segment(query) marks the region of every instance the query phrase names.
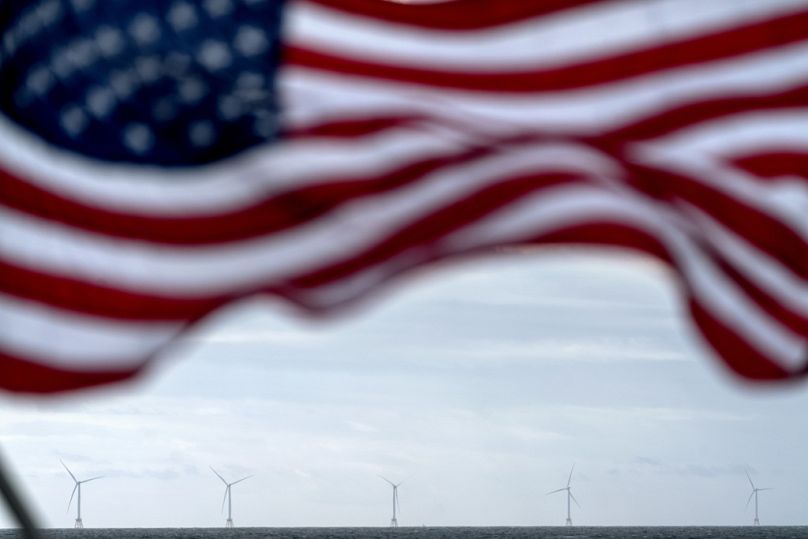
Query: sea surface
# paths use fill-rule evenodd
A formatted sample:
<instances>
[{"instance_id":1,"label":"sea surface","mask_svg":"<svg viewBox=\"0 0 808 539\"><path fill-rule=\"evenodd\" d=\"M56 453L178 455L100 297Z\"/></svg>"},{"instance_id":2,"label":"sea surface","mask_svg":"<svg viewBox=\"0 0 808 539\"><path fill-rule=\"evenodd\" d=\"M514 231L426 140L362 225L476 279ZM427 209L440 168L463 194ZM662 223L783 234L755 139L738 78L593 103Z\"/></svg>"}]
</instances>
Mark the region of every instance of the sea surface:
<instances>
[{"instance_id":1,"label":"sea surface","mask_svg":"<svg viewBox=\"0 0 808 539\"><path fill-rule=\"evenodd\" d=\"M395 530L388 528L238 528L229 530L224 528L120 529L53 529L42 532L43 539L103 539L110 538L133 539L204 539L224 537L231 539L398 539L580 539L586 538L597 539L750 539L755 538L778 539L808 539L808 527L749 527L576 527L572 528L556 527L402 527ZM5 530L0 532L0 539L9 539L21 537L17 531Z\"/></svg>"}]
</instances>

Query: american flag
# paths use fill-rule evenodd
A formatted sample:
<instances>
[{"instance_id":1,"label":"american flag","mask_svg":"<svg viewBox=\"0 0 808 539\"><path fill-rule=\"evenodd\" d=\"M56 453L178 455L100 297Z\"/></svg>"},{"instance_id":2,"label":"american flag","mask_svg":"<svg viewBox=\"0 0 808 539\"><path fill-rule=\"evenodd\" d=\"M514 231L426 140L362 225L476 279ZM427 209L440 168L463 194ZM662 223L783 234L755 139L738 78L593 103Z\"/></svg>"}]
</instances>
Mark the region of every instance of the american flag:
<instances>
[{"instance_id":1,"label":"american flag","mask_svg":"<svg viewBox=\"0 0 808 539\"><path fill-rule=\"evenodd\" d=\"M345 307L407 271L443 259L510 246L565 244L610 246L646 254L670 264L694 326L732 370L750 379L794 379L806 374L808 322L808 8L807 0L458 0L434 4L406 4L367 0L29 0L0 5L0 107L0 386L13 391L52 392L112 382L140 373L169 343L218 307L252 294L269 294L313 315Z\"/></svg>"}]
</instances>

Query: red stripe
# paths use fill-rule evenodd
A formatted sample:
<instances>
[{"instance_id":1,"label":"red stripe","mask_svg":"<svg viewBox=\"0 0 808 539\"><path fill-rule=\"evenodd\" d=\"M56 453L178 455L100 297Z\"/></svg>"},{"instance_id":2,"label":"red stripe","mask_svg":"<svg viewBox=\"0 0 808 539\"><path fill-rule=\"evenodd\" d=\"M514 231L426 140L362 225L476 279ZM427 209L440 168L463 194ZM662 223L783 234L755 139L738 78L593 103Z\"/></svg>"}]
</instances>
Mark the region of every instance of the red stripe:
<instances>
[{"instance_id":1,"label":"red stripe","mask_svg":"<svg viewBox=\"0 0 808 539\"><path fill-rule=\"evenodd\" d=\"M103 286L98 284L19 267L0 259L0 292L70 311L74 311L96 316L122 320L143 321L190 321L199 319L208 312L237 297L236 295L190 299L170 297L163 297Z\"/></svg>"},{"instance_id":2,"label":"red stripe","mask_svg":"<svg viewBox=\"0 0 808 539\"><path fill-rule=\"evenodd\" d=\"M577 89L606 84L672 69L696 65L762 51L767 49L803 41L808 23L808 10L778 18L695 38L683 39L675 42L557 68L495 73L475 73L456 70L440 70L375 63L342 57L328 52L312 50L300 45L291 45L285 52L287 63L313 69L348 74L355 76L416 84L436 88L456 89L504 94L535 94Z\"/></svg>"},{"instance_id":3,"label":"red stripe","mask_svg":"<svg viewBox=\"0 0 808 539\"><path fill-rule=\"evenodd\" d=\"M464 152L461 156L427 159L410 164L381 176L369 174L363 177L347 178L332 178L329 182L287 192L262 201L257 204L232 213L203 217L154 218L137 215L127 215L81 204L40 189L17 178L6 176L2 183L12 192L3 198L2 205L72 226L106 235L137 239L163 244L198 246L245 239L273 233L320 217L349 200L385 192L422 178L427 174L448 166L473 160L470 152Z\"/></svg>"},{"instance_id":4,"label":"red stripe","mask_svg":"<svg viewBox=\"0 0 808 539\"><path fill-rule=\"evenodd\" d=\"M344 204L359 198L382 194L423 180L431 173L457 165L467 166L477 160L481 160L501 151L499 146L487 145L465 149L449 155L416 161L381 175L370 172L362 176L349 176L324 178L323 182L277 195L240 210L219 215L163 218L128 214L87 205L58 195L29 183L23 179L0 170L0 204L53 221L105 235L129 238L169 245L199 246L245 239L273 233L316 219ZM544 135L522 134L500 139L499 143L505 146L543 139Z\"/></svg>"},{"instance_id":5,"label":"red stripe","mask_svg":"<svg viewBox=\"0 0 808 539\"><path fill-rule=\"evenodd\" d=\"M397 276L413 271L420 271L436 264L446 264L458 260L491 255L492 247L519 247L561 245L595 245L611 247L623 247L649 254L667 263L671 263L668 251L657 238L643 231L628 226L622 222L616 223L599 219L592 219L585 223L569 225L536 235L530 234L523 238L492 245L481 245L464 252L448 251L439 246L420 251L417 259L413 259L411 265L388 266L385 279L373 288L377 291L386 286L392 286ZM296 307L302 308L310 315L327 315L368 299L367 295L362 293L346 299L342 302L325 305L312 302L307 293L310 289L288 287L281 290L273 288L264 290L266 294L280 296L290 301ZM385 257L378 257L378 261L384 262ZM327 286L335 283L329 282L320 284Z\"/></svg>"},{"instance_id":6,"label":"red stripe","mask_svg":"<svg viewBox=\"0 0 808 539\"><path fill-rule=\"evenodd\" d=\"M25 360L0 352L0 386L9 391L28 393L55 393L118 382L131 378L139 373L141 369L124 371L112 371L96 370L76 371L53 368L48 366L35 358L29 358Z\"/></svg>"},{"instance_id":7,"label":"red stripe","mask_svg":"<svg viewBox=\"0 0 808 539\"><path fill-rule=\"evenodd\" d=\"M289 286L293 288L314 288L347 278L351 275L387 260L409 249L417 249L421 255L433 248L433 244L446 235L480 219L528 195L565 184L582 183L589 183L589 179L578 175L573 175L565 171L549 171L540 173L526 174L515 177L503 177L497 184L488 186L451 203L450 207L443 207L397 230L369 249L348 259L290 280Z\"/></svg>"},{"instance_id":8,"label":"red stripe","mask_svg":"<svg viewBox=\"0 0 808 539\"><path fill-rule=\"evenodd\" d=\"M686 175L634 164L630 164L632 176L629 182L637 190L666 203L676 208L677 201L683 200L702 210L729 229L778 261L803 280L808 279L808 246L801 236L783 222L741 201Z\"/></svg>"},{"instance_id":9,"label":"red stripe","mask_svg":"<svg viewBox=\"0 0 808 539\"><path fill-rule=\"evenodd\" d=\"M752 95L724 95L718 98L702 100L670 107L663 103L650 115L587 140L601 147L613 147L632 141L644 140L662 137L682 129L692 127L701 123L740 113L776 111L791 109L801 111L808 103L808 85L801 85L792 89L770 93Z\"/></svg>"},{"instance_id":10,"label":"red stripe","mask_svg":"<svg viewBox=\"0 0 808 539\"><path fill-rule=\"evenodd\" d=\"M772 151L750 154L731 160L733 165L759 178L768 179L784 179L797 177L808 181L808 153L803 152L783 150L784 151Z\"/></svg>"},{"instance_id":11,"label":"red stripe","mask_svg":"<svg viewBox=\"0 0 808 539\"><path fill-rule=\"evenodd\" d=\"M543 0L539 1L519 0L454 0L449 2L425 4L406 4L376 0L304 0L312 3L346 12L350 15L376 19L391 23L441 30L477 30L499 26L572 9L590 4L603 3L603 0Z\"/></svg>"},{"instance_id":12,"label":"red stripe","mask_svg":"<svg viewBox=\"0 0 808 539\"><path fill-rule=\"evenodd\" d=\"M690 314L705 339L733 371L743 377L754 380L781 380L791 377L790 373L748 344L745 339L712 315L700 304L697 298L689 297Z\"/></svg>"},{"instance_id":13,"label":"red stripe","mask_svg":"<svg viewBox=\"0 0 808 539\"><path fill-rule=\"evenodd\" d=\"M393 128L398 128L404 125L431 120L423 115L410 114L406 115L400 114L396 115L380 115L367 118L330 120L291 131L286 133L287 138L293 139L322 138L352 139L374 134Z\"/></svg>"},{"instance_id":14,"label":"red stripe","mask_svg":"<svg viewBox=\"0 0 808 539\"><path fill-rule=\"evenodd\" d=\"M533 235L512 244L515 245L556 245L560 246L569 245L592 245L623 248L639 252L645 255L649 255L670 266L675 266L675 262L666 246L660 239L644 230L619 221L606 220L602 218L589 220L585 223L568 226L537 235Z\"/></svg>"},{"instance_id":15,"label":"red stripe","mask_svg":"<svg viewBox=\"0 0 808 539\"><path fill-rule=\"evenodd\" d=\"M727 277L733 280L745 293L753 301L773 319L796 334L808 336L808 316L789 308L764 290L756 285L734 266L720 255L715 249L705 245L705 248Z\"/></svg>"}]
</instances>

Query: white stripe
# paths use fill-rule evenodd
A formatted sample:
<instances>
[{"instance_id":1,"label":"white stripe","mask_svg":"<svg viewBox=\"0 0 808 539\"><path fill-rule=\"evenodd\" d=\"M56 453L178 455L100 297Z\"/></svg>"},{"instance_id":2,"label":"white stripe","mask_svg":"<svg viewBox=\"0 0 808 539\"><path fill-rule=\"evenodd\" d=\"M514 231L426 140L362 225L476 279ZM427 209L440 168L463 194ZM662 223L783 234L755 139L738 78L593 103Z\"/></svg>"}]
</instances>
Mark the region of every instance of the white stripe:
<instances>
[{"instance_id":1,"label":"white stripe","mask_svg":"<svg viewBox=\"0 0 808 539\"><path fill-rule=\"evenodd\" d=\"M710 239L710 244L727 259L732 265L760 288L774 297L776 301L808 319L808 284L802 279L786 269L779 263L747 242L743 239L697 208L687 204L683 204L701 232Z\"/></svg>"},{"instance_id":2,"label":"white stripe","mask_svg":"<svg viewBox=\"0 0 808 539\"><path fill-rule=\"evenodd\" d=\"M772 151L785 151L808 152L808 111L803 107L793 109L746 112L718 118L707 123L687 127L665 137L647 142L665 147L667 151L674 152L678 154L707 155L718 158L730 159Z\"/></svg>"},{"instance_id":3,"label":"white stripe","mask_svg":"<svg viewBox=\"0 0 808 539\"><path fill-rule=\"evenodd\" d=\"M808 113L801 109L786 109L745 113L717 119L704 124L682 129L671 135L650 141L639 146L637 156L653 164L693 174L714 188L741 199L746 203L779 219L784 219L795 229L808 238L808 181L796 174L779 178L775 181L760 181L751 174L728 165L724 161L769 152L792 152L808 154Z\"/></svg>"},{"instance_id":4,"label":"white stripe","mask_svg":"<svg viewBox=\"0 0 808 539\"><path fill-rule=\"evenodd\" d=\"M766 0L740 6L737 0L636 0L609 2L581 7L489 29L466 31L414 28L384 21L360 17L307 2L295 2L289 7L284 39L295 45L370 62L449 71L501 72L516 69L547 68L596 59L726 30L806 8L804 0Z\"/></svg>"},{"instance_id":5,"label":"white stripe","mask_svg":"<svg viewBox=\"0 0 808 539\"><path fill-rule=\"evenodd\" d=\"M35 359L47 365L72 369L103 370L131 369L142 363L145 358L176 335L181 328L181 324L134 322L122 322L79 314L19 299L0 293L0 349L17 357Z\"/></svg>"},{"instance_id":6,"label":"white stripe","mask_svg":"<svg viewBox=\"0 0 808 539\"><path fill-rule=\"evenodd\" d=\"M401 110L413 110L440 117L475 119L479 125L539 128L570 134L596 134L605 129L613 129L674 107L709 99L782 91L808 83L808 44L802 43L704 64L655 72L634 78L581 89L534 93L497 93L438 88L331 73L300 67L288 67L279 82L287 105L288 122L294 125L306 125L323 117L365 117L370 114Z\"/></svg>"},{"instance_id":7,"label":"white stripe","mask_svg":"<svg viewBox=\"0 0 808 539\"><path fill-rule=\"evenodd\" d=\"M0 145L0 160L5 168L25 178L28 182L58 194L76 199L84 203L132 214L159 217L206 215L233 211L289 189L322 182L338 173L344 177L382 174L413 162L452 154L465 147L467 137L462 137L437 126L405 126L354 139L321 139L307 138L278 143L273 147L260 148L244 156L198 169L174 171L97 163L46 147L0 118L0 139L7 143Z\"/></svg>"},{"instance_id":8,"label":"white stripe","mask_svg":"<svg viewBox=\"0 0 808 539\"><path fill-rule=\"evenodd\" d=\"M529 196L496 213L465 228L446 240L455 252L515 241L576 224L601 219L625 223L648 231L665 244L679 263L686 281L690 284L701 304L766 356L774 359L786 369L798 369L804 366L805 341L803 336L794 334L767 315L733 282L725 277L680 231L679 218L662 205L645 203L628 195L583 188L556 189L553 193Z\"/></svg>"},{"instance_id":9,"label":"white stripe","mask_svg":"<svg viewBox=\"0 0 808 539\"><path fill-rule=\"evenodd\" d=\"M587 175L601 173L618 174L619 170L609 160L590 150L574 146L527 147L438 171L414 185L371 198L354 201L324 217L286 231L250 240L211 246L186 248L125 241L72 229L0 207L0 225L5 233L0 236L0 256L20 265L122 288L179 296L207 296L225 291L244 290L256 285L264 285L334 262L348 259L414 220L448 206L465 196L511 175L562 169Z\"/></svg>"},{"instance_id":10,"label":"white stripe","mask_svg":"<svg viewBox=\"0 0 808 539\"><path fill-rule=\"evenodd\" d=\"M711 156L678 151L673 147L669 148L662 142L635 146L631 153L631 158L651 166L684 175L692 180L700 182L755 209L784 224L801 236L804 241L808 241L808 196L804 182L800 181L775 186L757 180L745 172L715 161Z\"/></svg>"},{"instance_id":11,"label":"white stripe","mask_svg":"<svg viewBox=\"0 0 808 539\"><path fill-rule=\"evenodd\" d=\"M808 242L808 186L803 178L789 177L777 182L761 181L747 173L724 163L723 159L740 157L764 151L789 150L805 151L808 147L808 115L800 111L771 111L739 114L682 130L674 134L638 145L632 150L632 157L649 165L683 174L764 213L787 226Z\"/></svg>"}]
</instances>

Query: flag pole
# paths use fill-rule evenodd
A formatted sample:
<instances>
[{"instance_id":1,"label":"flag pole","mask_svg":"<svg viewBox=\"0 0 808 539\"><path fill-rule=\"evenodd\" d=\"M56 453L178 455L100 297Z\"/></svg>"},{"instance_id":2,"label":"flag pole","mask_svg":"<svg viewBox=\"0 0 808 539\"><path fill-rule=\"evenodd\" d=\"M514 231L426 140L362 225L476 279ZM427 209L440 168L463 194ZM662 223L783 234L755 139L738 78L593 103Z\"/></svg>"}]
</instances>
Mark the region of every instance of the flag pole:
<instances>
[{"instance_id":1,"label":"flag pole","mask_svg":"<svg viewBox=\"0 0 808 539\"><path fill-rule=\"evenodd\" d=\"M10 512L15 518L20 528L25 539L40 539L41 537L32 515L23 501L14 485L12 480L7 471L2 455L0 453L0 491L5 499Z\"/></svg>"}]
</instances>

